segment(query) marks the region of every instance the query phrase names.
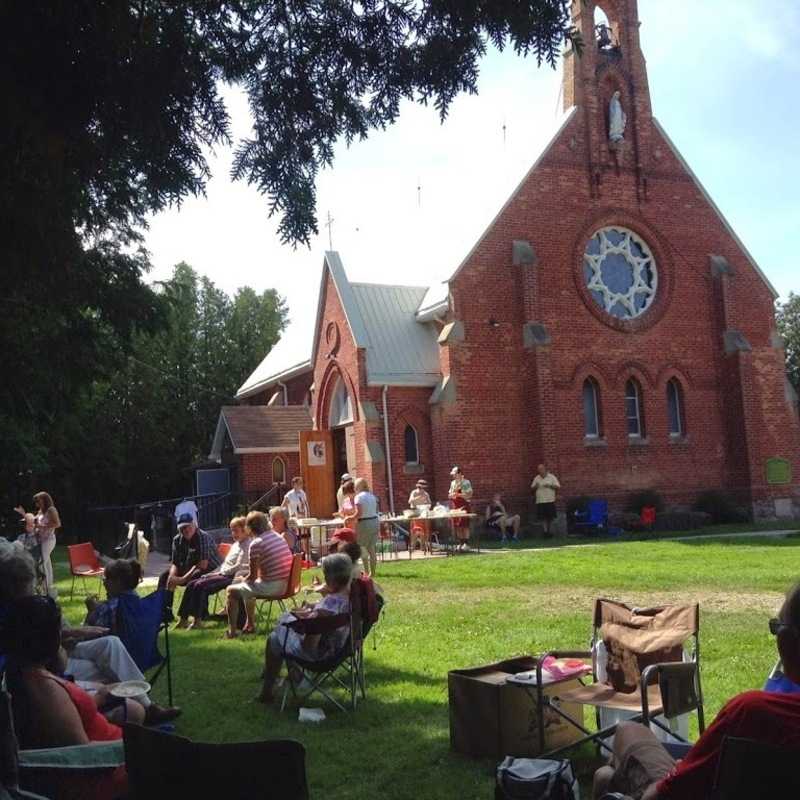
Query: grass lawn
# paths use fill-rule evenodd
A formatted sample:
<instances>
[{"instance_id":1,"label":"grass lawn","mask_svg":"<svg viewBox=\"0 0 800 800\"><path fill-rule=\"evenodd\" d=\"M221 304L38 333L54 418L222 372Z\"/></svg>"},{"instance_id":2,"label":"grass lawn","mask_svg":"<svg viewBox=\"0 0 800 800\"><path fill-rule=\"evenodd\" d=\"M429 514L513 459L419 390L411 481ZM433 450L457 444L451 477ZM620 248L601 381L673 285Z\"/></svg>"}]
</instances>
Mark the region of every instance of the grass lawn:
<instances>
[{"instance_id":1,"label":"grass lawn","mask_svg":"<svg viewBox=\"0 0 800 800\"><path fill-rule=\"evenodd\" d=\"M761 686L777 655L766 621L780 605L783 592L800 577L800 537L784 539L753 539L639 542L414 561L404 559L379 565L379 578L389 602L380 627L377 652L369 645L366 655L368 699L353 715L325 707L328 718L319 726L298 723L294 707L283 714L254 702L262 660L263 635L230 642L222 641L220 624L201 631L177 631L171 638L176 701L185 709L177 731L201 741L230 741L274 737L296 738L306 745L311 797L332 800L352 797L481 799L492 797L494 761L473 761L449 752L447 670L553 648L583 648L587 645L594 597L602 595L640 603L699 600L701 607L701 629L707 721L711 720L726 699L743 690ZM61 564L59 587L68 619L76 623L82 615L82 601L69 602L67 568ZM592 765L580 756L573 761L588 775ZM163 700L165 690L160 681L155 695Z\"/></svg>"}]
</instances>

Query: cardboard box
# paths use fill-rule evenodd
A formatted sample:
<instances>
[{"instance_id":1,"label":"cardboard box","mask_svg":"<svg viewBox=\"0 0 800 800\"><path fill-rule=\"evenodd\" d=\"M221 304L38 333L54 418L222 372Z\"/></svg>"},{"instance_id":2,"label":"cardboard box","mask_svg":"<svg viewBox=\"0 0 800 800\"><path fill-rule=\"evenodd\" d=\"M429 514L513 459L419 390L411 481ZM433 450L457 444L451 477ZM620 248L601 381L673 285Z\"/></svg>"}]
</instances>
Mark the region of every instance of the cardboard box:
<instances>
[{"instance_id":1,"label":"cardboard box","mask_svg":"<svg viewBox=\"0 0 800 800\"><path fill-rule=\"evenodd\" d=\"M550 708L545 707L545 739L543 747L539 741L538 716L535 686L523 687L506 683L511 674L535 670L536 662L532 657L520 657L476 668L455 670L448 673L448 683L451 748L457 752L474 757L492 757L500 759L508 755L518 757L535 757L543 753L576 741L583 735L579 729L567 722ZM561 704L562 710L583 725L583 706L574 704ZM574 680L545 687L545 694L557 697L560 691L573 688L578 684Z\"/></svg>"}]
</instances>

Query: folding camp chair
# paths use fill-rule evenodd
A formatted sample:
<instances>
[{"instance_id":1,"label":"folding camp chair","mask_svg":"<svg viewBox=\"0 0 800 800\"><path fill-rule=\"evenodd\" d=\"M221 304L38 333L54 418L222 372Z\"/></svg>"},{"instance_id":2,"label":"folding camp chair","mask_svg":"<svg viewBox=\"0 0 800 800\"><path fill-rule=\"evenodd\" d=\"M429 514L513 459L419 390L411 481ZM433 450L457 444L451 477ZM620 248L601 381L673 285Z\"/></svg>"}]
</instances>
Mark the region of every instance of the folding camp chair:
<instances>
[{"instance_id":1,"label":"folding camp chair","mask_svg":"<svg viewBox=\"0 0 800 800\"><path fill-rule=\"evenodd\" d=\"M59 800L83 800L92 789L88 783L92 778L114 769L125 762L120 742L109 742L67 747L20 750L12 712L11 697L7 691L0 689L0 797L16 800L30 800L52 798Z\"/></svg>"},{"instance_id":2,"label":"folding camp chair","mask_svg":"<svg viewBox=\"0 0 800 800\"><path fill-rule=\"evenodd\" d=\"M599 532L608 529L608 501L601 499L594 499L589 501L585 511L576 511L574 525L576 529L585 529L591 532Z\"/></svg>"},{"instance_id":3,"label":"folding camp chair","mask_svg":"<svg viewBox=\"0 0 800 800\"><path fill-rule=\"evenodd\" d=\"M119 596L116 619L117 633L134 661L143 673L154 670L149 679L153 685L166 668L169 706L173 705L172 679L168 627L165 618L165 590L161 588L144 597L127 593ZM165 656L160 653L158 646L159 633L163 630L164 636Z\"/></svg>"},{"instance_id":4,"label":"folding camp chair","mask_svg":"<svg viewBox=\"0 0 800 800\"><path fill-rule=\"evenodd\" d=\"M123 730L126 766L132 800L151 800L161 798L196 800L203 797L230 800L253 800L258 797L267 800L309 800L305 764L305 748L298 742L291 740L268 740L253 742L212 744L193 742L186 738L137 725L125 724ZM235 779L231 775L229 766L235 769Z\"/></svg>"},{"instance_id":5,"label":"folding camp chair","mask_svg":"<svg viewBox=\"0 0 800 800\"><path fill-rule=\"evenodd\" d=\"M351 584L349 613L299 619L287 623L283 641L283 655L287 668L296 667L302 678L299 688L290 677L286 679L281 708L283 712L290 690L294 700L304 702L315 693L319 693L343 711L348 710L327 689L328 684L342 688L348 693L352 710L356 709L359 689L363 700L366 696L363 654L364 627L363 622L364 596L365 590L360 580L355 580ZM339 651L323 661L308 660L285 652L289 627L303 635L324 635L348 626L348 637ZM308 688L302 688L307 681Z\"/></svg>"},{"instance_id":6,"label":"folding camp chair","mask_svg":"<svg viewBox=\"0 0 800 800\"><path fill-rule=\"evenodd\" d=\"M70 595L70 599L73 599L76 578L82 578L84 594L88 594L86 586L86 578L96 577L100 579L99 589L102 589L102 579L105 571L98 559L91 541L75 545L68 546L68 556L72 581Z\"/></svg>"},{"instance_id":7,"label":"folding camp chair","mask_svg":"<svg viewBox=\"0 0 800 800\"><path fill-rule=\"evenodd\" d=\"M226 542L219 542L217 545L217 551L223 563L234 543ZM217 592L214 594L213 607L211 614L213 616L217 615L219 600L219 596L221 592Z\"/></svg>"},{"instance_id":8,"label":"folding camp chair","mask_svg":"<svg viewBox=\"0 0 800 800\"><path fill-rule=\"evenodd\" d=\"M266 626L269 627L272 615L273 603L277 603L282 612L286 612L286 605L284 601L289 600L296 606L295 598L300 591L302 579L302 569L303 555L300 553L294 553L286 588L281 595L259 597L256 603L257 623L264 621L263 605L268 602L268 610L266 616Z\"/></svg>"},{"instance_id":9,"label":"folding camp chair","mask_svg":"<svg viewBox=\"0 0 800 800\"><path fill-rule=\"evenodd\" d=\"M556 651L545 654L537 660L537 683L538 721L540 740L544 742L545 706L581 731L585 735L573 743L548 753L547 757L590 741L610 751L604 740L614 734L617 725L601 726L600 709L625 712L628 719L658 726L677 740L684 741L676 732L662 724L656 717L661 715L670 721L693 710L697 713L700 733L705 729L702 690L700 676L699 605L669 605L641 610L613 600L598 599L595 604L591 648L588 652ZM546 695L542 682L542 663L549 656L560 658L592 658L594 682ZM597 731L593 733L562 710L561 705L569 703L592 706L596 709ZM600 682L597 676L596 647L602 639L609 651L607 682ZM684 663L684 646L691 641L690 661Z\"/></svg>"}]
</instances>

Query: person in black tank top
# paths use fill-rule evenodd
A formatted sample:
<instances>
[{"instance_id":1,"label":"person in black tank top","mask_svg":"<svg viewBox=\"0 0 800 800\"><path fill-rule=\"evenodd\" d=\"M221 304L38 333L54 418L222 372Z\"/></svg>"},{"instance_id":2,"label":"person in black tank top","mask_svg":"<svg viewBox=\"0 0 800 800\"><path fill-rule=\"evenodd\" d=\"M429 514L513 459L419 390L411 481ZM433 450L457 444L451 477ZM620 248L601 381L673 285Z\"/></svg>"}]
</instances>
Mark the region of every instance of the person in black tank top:
<instances>
[{"instance_id":1,"label":"person in black tank top","mask_svg":"<svg viewBox=\"0 0 800 800\"><path fill-rule=\"evenodd\" d=\"M500 493L493 495L492 501L486 506L486 523L488 527L500 532L501 536L501 542L506 542L508 539L508 530L510 527L512 534L512 541L519 541L520 515L509 515L502 501Z\"/></svg>"}]
</instances>

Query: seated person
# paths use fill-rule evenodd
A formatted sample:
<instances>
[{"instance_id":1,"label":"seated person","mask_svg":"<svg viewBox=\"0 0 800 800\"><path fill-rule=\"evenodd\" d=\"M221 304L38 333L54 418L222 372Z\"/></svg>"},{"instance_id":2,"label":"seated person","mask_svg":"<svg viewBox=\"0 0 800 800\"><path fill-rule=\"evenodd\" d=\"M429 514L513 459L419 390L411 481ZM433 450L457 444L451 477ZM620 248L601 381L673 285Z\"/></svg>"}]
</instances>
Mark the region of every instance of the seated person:
<instances>
[{"instance_id":1,"label":"seated person","mask_svg":"<svg viewBox=\"0 0 800 800\"><path fill-rule=\"evenodd\" d=\"M427 481L421 479L418 480L414 489L410 494L408 504L410 509L417 509L423 506L433 507L430 496L427 490Z\"/></svg>"},{"instance_id":2,"label":"seated person","mask_svg":"<svg viewBox=\"0 0 800 800\"><path fill-rule=\"evenodd\" d=\"M106 601L100 601L96 595L92 595L86 598L85 602L87 613L84 625L106 628L112 635L118 635L119 631L118 621L116 617L120 596L124 594L134 595L142 577L141 565L136 560L122 559L109 561L104 571L103 582L107 597Z\"/></svg>"},{"instance_id":3,"label":"seated person","mask_svg":"<svg viewBox=\"0 0 800 800\"><path fill-rule=\"evenodd\" d=\"M122 739L122 729L100 712L109 699L108 692L101 690L92 695L58 675L61 646L61 613L53 598L32 595L15 600L0 632L2 647L8 656L6 678L13 701L13 711L16 731L22 748L56 748ZM118 797L125 794L127 781L124 766L111 772L95 776L81 776L80 780L86 781L85 797ZM124 699L116 708L111 718L120 723L124 721L141 724L145 717L145 710L134 699Z\"/></svg>"},{"instance_id":4,"label":"seated person","mask_svg":"<svg viewBox=\"0 0 800 800\"><path fill-rule=\"evenodd\" d=\"M493 494L492 501L486 506L486 523L489 528L499 531L501 535L501 542L507 542L507 532L510 525L512 532L512 540L516 542L519 538L520 516L508 514L504 505L500 493Z\"/></svg>"},{"instance_id":5,"label":"seated person","mask_svg":"<svg viewBox=\"0 0 800 800\"><path fill-rule=\"evenodd\" d=\"M614 740L613 766L600 767L594 777L594 797L599 798L607 792L621 792L637 800L706 800L711 796L723 740L727 736L751 739L776 746L791 749L800 749L800 695L747 691L730 700L684 758L677 764L648 728L638 723L624 723L617 728ZM769 621L770 632L776 636L778 651L783 662L784 672L793 682L800 682L800 583L788 595L777 618Z\"/></svg>"},{"instance_id":6,"label":"seated person","mask_svg":"<svg viewBox=\"0 0 800 800\"><path fill-rule=\"evenodd\" d=\"M131 680L144 680L144 676L120 639L114 635L109 635L109 628L93 626L72 627L62 624L61 641L67 661L62 673L72 677L80 687L91 688L97 684L112 683ZM35 568L31 556L20 547L0 541L0 622L7 615L12 603L18 599L34 595L35 581ZM151 702L148 696L139 699L146 710L146 723L155 724L173 719L180 714L180 709L161 706Z\"/></svg>"},{"instance_id":7,"label":"seated person","mask_svg":"<svg viewBox=\"0 0 800 800\"><path fill-rule=\"evenodd\" d=\"M209 534L199 529L191 513L183 513L178 520L178 533L174 538L172 544L171 566L159 579L159 588L166 588L164 604L171 620L174 591L178 586L184 586L217 568L221 562L215 542ZM185 629L188 625L188 618L180 617L176 627Z\"/></svg>"},{"instance_id":8,"label":"seated person","mask_svg":"<svg viewBox=\"0 0 800 800\"><path fill-rule=\"evenodd\" d=\"M252 511L246 516L246 526L255 538L250 547L250 558L248 572L240 581L235 580L227 589L227 608L229 627L225 634L226 638L234 638L238 635L237 624L242 602L244 602L246 613L246 620L242 633L255 633L255 607L257 598L272 597L282 594L286 589L292 565L293 555L282 535L270 529L266 515L262 512ZM274 521L278 516L285 523L285 517L280 507L274 507L270 512Z\"/></svg>"},{"instance_id":9,"label":"seated person","mask_svg":"<svg viewBox=\"0 0 800 800\"><path fill-rule=\"evenodd\" d=\"M202 628L202 621L208 617L208 601L210 596L226 588L237 578L242 578L249 572L249 558L250 546L254 538L252 533L247 527L245 517L238 516L232 519L229 526L234 541L221 565L216 569L187 584L179 609L179 618L191 618L192 622L186 627L191 628Z\"/></svg>"},{"instance_id":10,"label":"seated person","mask_svg":"<svg viewBox=\"0 0 800 800\"><path fill-rule=\"evenodd\" d=\"M322 565L325 582L325 592L323 598L313 606L304 606L282 615L277 626L267 639L263 687L258 699L265 703L272 703L274 699L273 690L283 662L284 652L307 660L321 661L333 655L344 645L350 632L349 625L344 625L325 635L301 635L284 624L295 618L306 618L349 613L349 594L353 564L350 558L343 554L335 553L323 559Z\"/></svg>"},{"instance_id":11,"label":"seated person","mask_svg":"<svg viewBox=\"0 0 800 800\"><path fill-rule=\"evenodd\" d=\"M271 507L269 515L270 526L272 530L283 538L292 553L299 552L299 538L296 529L289 527L289 513L286 507Z\"/></svg>"}]
</instances>

